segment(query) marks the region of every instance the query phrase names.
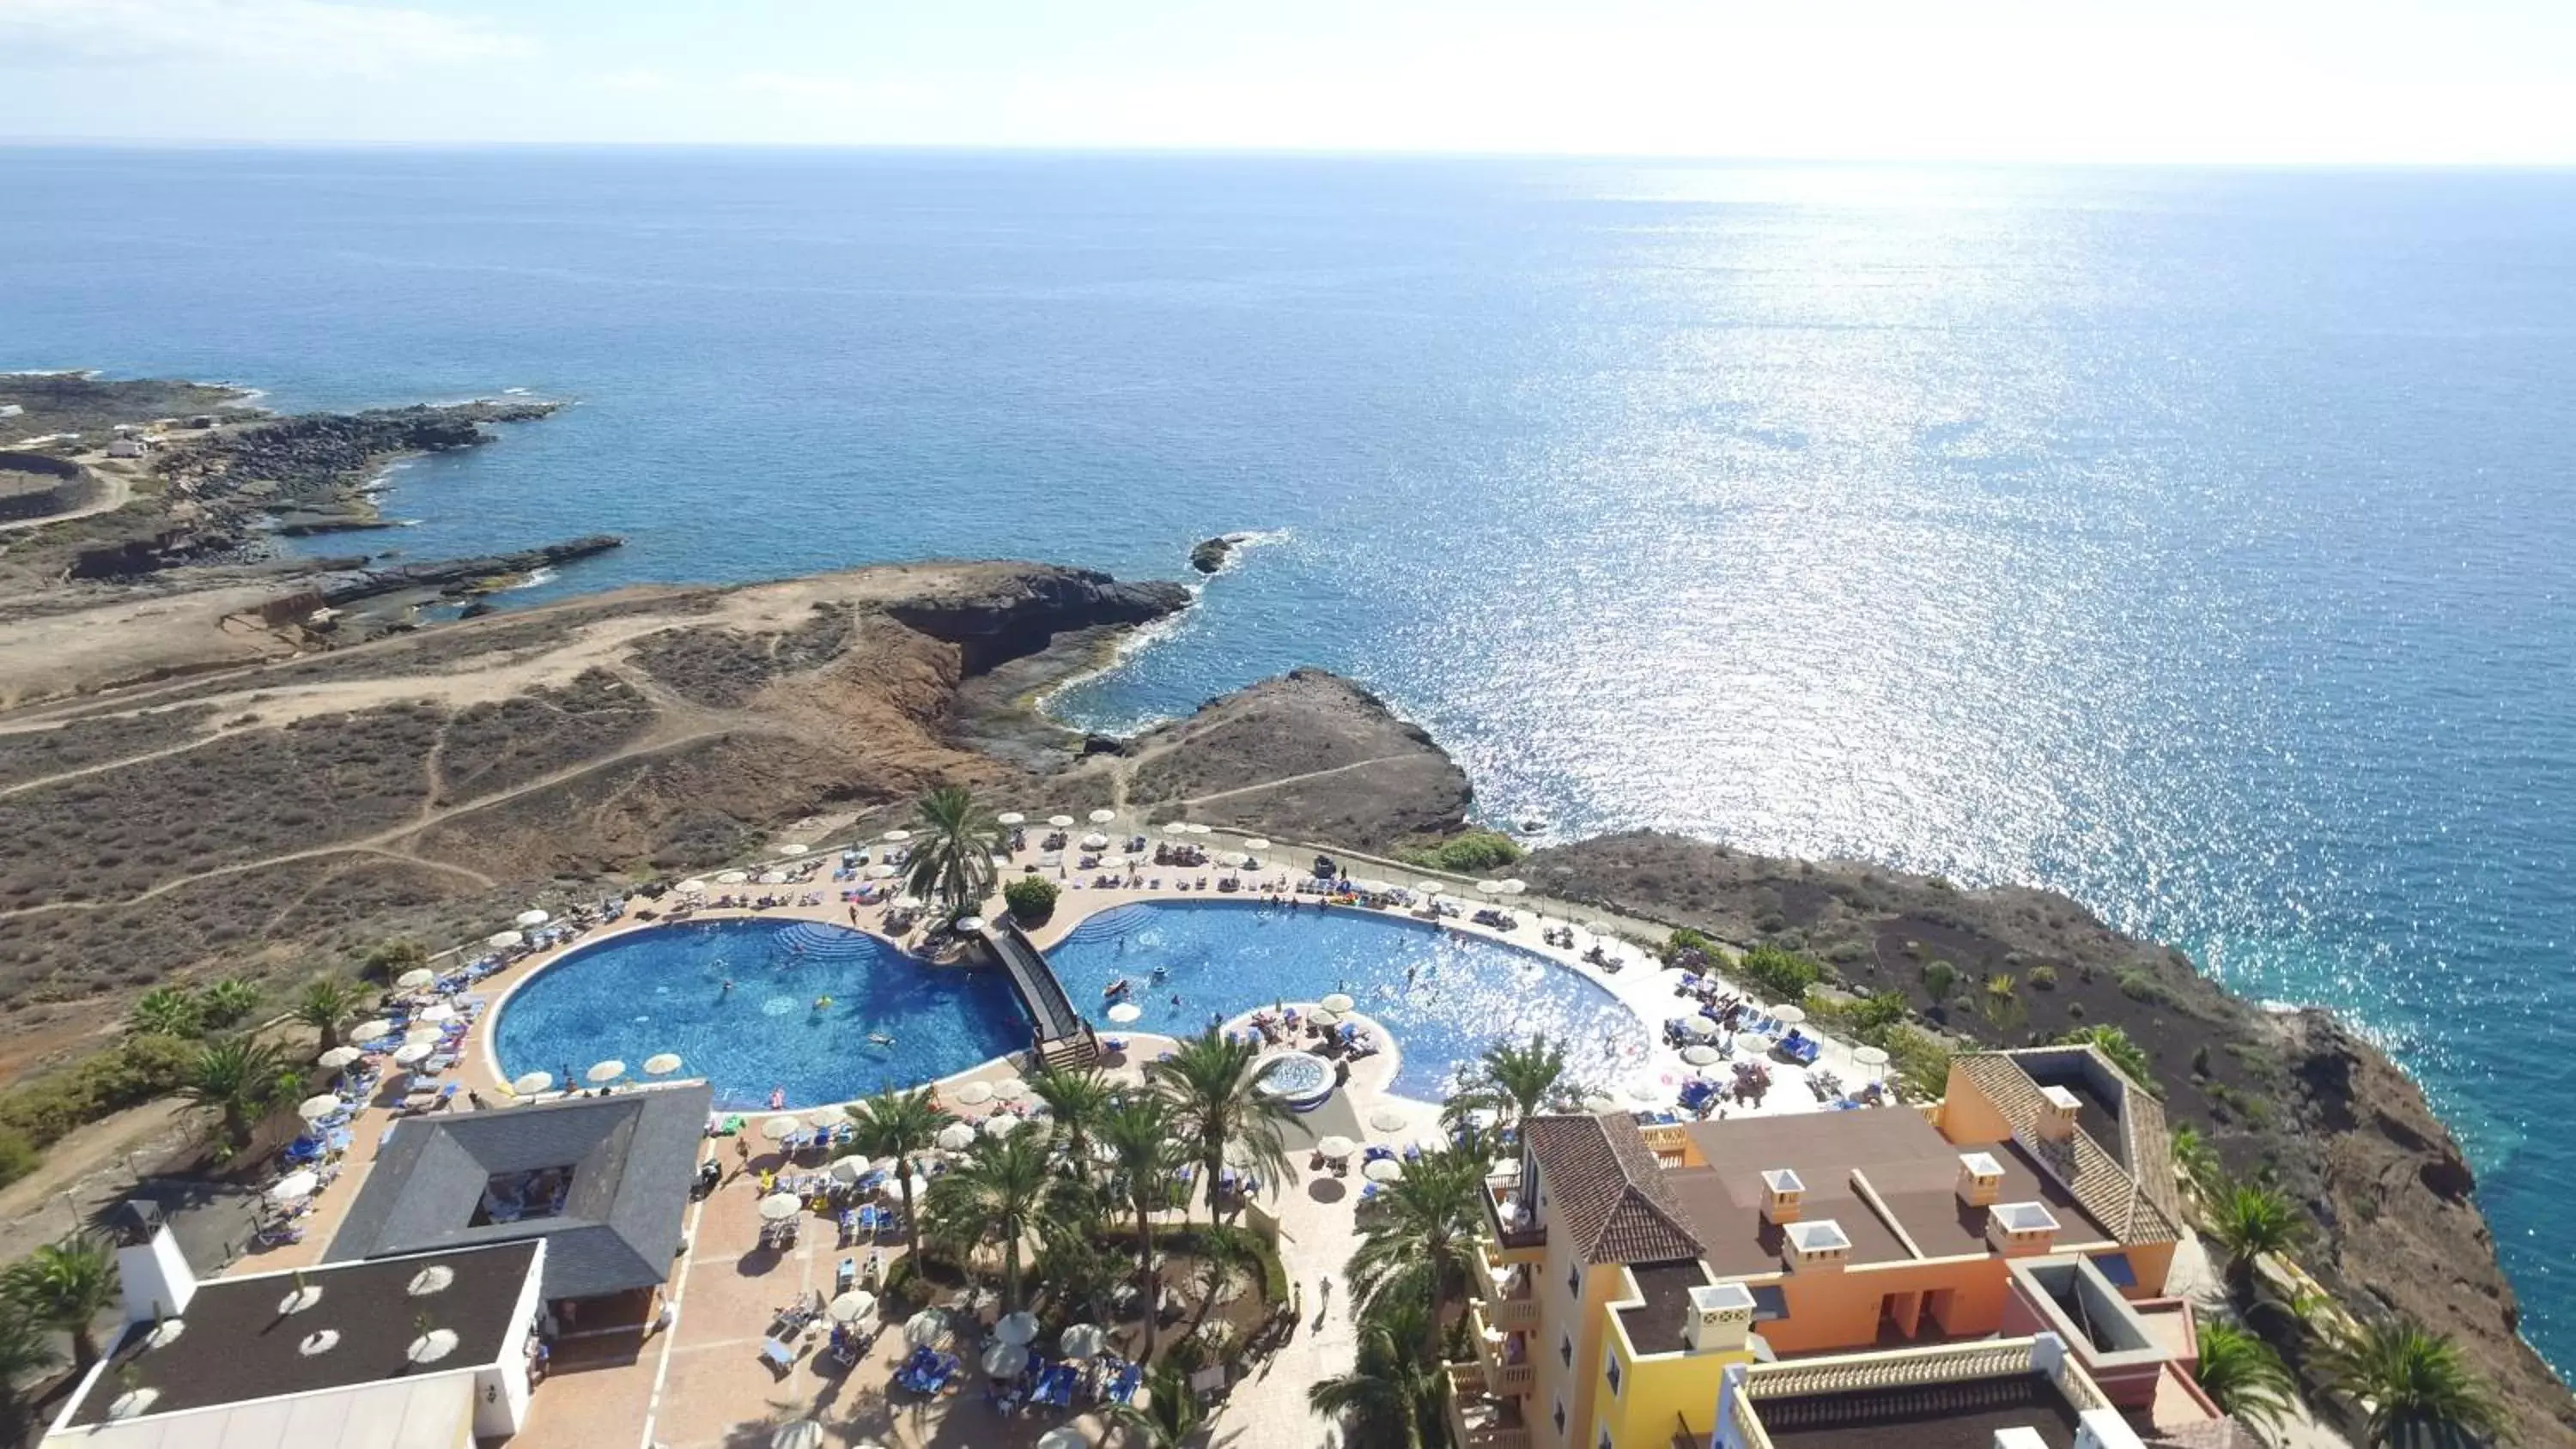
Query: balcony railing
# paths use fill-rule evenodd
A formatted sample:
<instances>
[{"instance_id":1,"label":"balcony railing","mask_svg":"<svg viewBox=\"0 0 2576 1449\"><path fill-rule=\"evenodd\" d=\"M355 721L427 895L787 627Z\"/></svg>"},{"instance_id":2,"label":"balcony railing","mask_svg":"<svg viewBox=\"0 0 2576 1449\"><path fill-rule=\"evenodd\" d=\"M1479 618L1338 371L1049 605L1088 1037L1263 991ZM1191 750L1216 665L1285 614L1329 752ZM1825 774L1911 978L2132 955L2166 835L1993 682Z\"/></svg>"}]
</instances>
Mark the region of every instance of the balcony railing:
<instances>
[{"instance_id":1,"label":"balcony railing","mask_svg":"<svg viewBox=\"0 0 2576 1449\"><path fill-rule=\"evenodd\" d=\"M1747 1375L1745 1396L1755 1400L1947 1383L2031 1373L2033 1366L2032 1342L2025 1339L1928 1346L1924 1348L1844 1355L1755 1366Z\"/></svg>"},{"instance_id":2,"label":"balcony railing","mask_svg":"<svg viewBox=\"0 0 2576 1449\"><path fill-rule=\"evenodd\" d=\"M1524 1397L1536 1390L1534 1367L1528 1360L1526 1339L1521 1342L1522 1356L1516 1360L1511 1355L1512 1338L1487 1316L1492 1304L1470 1305L1468 1325L1486 1381L1492 1392L1505 1396Z\"/></svg>"},{"instance_id":3,"label":"balcony railing","mask_svg":"<svg viewBox=\"0 0 2576 1449\"><path fill-rule=\"evenodd\" d=\"M1531 1449L1531 1436L1515 1402L1489 1395L1481 1368L1474 1364L1451 1364L1449 1368L1452 1384L1447 1411L1452 1437L1459 1449Z\"/></svg>"},{"instance_id":4,"label":"balcony railing","mask_svg":"<svg viewBox=\"0 0 2576 1449\"><path fill-rule=\"evenodd\" d=\"M1535 1295L1526 1291L1516 1296L1508 1296L1489 1302L1486 1306L1492 1325L1503 1332L1531 1333L1537 1330L1539 1322L1539 1304Z\"/></svg>"}]
</instances>

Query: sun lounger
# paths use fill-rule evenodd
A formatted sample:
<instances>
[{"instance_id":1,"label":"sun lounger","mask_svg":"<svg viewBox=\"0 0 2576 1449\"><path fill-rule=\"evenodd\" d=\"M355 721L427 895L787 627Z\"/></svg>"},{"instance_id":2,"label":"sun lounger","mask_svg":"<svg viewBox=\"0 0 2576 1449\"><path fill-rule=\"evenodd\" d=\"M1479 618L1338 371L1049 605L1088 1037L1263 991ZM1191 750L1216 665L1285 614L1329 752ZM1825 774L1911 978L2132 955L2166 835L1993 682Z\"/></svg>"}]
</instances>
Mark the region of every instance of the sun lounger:
<instances>
[{"instance_id":1,"label":"sun lounger","mask_svg":"<svg viewBox=\"0 0 2576 1449\"><path fill-rule=\"evenodd\" d=\"M765 1338L759 1353L760 1360L772 1369L774 1375L783 1378L793 1370L797 1354L793 1345L776 1338Z\"/></svg>"}]
</instances>

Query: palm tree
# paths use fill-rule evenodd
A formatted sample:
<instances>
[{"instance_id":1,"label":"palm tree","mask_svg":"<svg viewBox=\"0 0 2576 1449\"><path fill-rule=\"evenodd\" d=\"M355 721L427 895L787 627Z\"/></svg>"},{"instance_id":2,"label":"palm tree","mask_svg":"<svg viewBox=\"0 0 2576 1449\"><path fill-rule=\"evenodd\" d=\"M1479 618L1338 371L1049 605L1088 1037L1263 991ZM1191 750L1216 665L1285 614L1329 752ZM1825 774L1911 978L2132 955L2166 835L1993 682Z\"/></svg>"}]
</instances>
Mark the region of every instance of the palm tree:
<instances>
[{"instance_id":1,"label":"palm tree","mask_svg":"<svg viewBox=\"0 0 2576 1449\"><path fill-rule=\"evenodd\" d=\"M2204 1207L2203 1235L2221 1250L2224 1273L2232 1298L2241 1305L2253 1300L2257 1260L2267 1254L2283 1254L2294 1250L2307 1236L2307 1223L2286 1196L2266 1183L2237 1183L2224 1185Z\"/></svg>"},{"instance_id":2,"label":"palm tree","mask_svg":"<svg viewBox=\"0 0 2576 1449\"><path fill-rule=\"evenodd\" d=\"M1076 1316L1095 1322L1107 1322L1107 1304L1123 1275L1122 1266L1100 1242L1113 1214L1124 1205L1123 1200L1112 1200L1090 1176L1057 1176L1052 1183L1036 1226L1040 1246L1031 1271L1058 1301L1073 1305Z\"/></svg>"},{"instance_id":3,"label":"palm tree","mask_svg":"<svg viewBox=\"0 0 2576 1449\"><path fill-rule=\"evenodd\" d=\"M2182 1170L2187 1183L2195 1195L2210 1196L2222 1177L2222 1166L2207 1135L2191 1122L2173 1125L2170 1135L2170 1155L2174 1164Z\"/></svg>"},{"instance_id":4,"label":"palm tree","mask_svg":"<svg viewBox=\"0 0 2576 1449\"><path fill-rule=\"evenodd\" d=\"M1141 1407L1132 1403L1107 1405L1104 1416L1111 1425L1123 1431L1124 1441L1143 1449L1181 1449L1204 1427L1204 1415L1177 1368L1167 1363L1157 1366L1146 1379L1146 1403Z\"/></svg>"},{"instance_id":5,"label":"palm tree","mask_svg":"<svg viewBox=\"0 0 2576 1449\"><path fill-rule=\"evenodd\" d=\"M0 1294L33 1324L69 1334L77 1368L85 1373L101 1356L92 1320L119 1300L119 1280L114 1251L103 1239L77 1233L38 1249L0 1274Z\"/></svg>"},{"instance_id":6,"label":"palm tree","mask_svg":"<svg viewBox=\"0 0 2576 1449\"><path fill-rule=\"evenodd\" d=\"M257 987L240 978L226 978L209 984L200 994L201 1011L206 1025L215 1028L227 1027L242 1020L258 1007L262 995Z\"/></svg>"},{"instance_id":7,"label":"palm tree","mask_svg":"<svg viewBox=\"0 0 2576 1449\"><path fill-rule=\"evenodd\" d=\"M0 1437L24 1432L29 1408L20 1391L20 1381L50 1368L60 1356L49 1335L22 1310L12 1307L10 1311L0 1312Z\"/></svg>"},{"instance_id":8,"label":"palm tree","mask_svg":"<svg viewBox=\"0 0 2576 1449\"><path fill-rule=\"evenodd\" d=\"M310 983L296 1001L290 1013L291 1019L316 1031L319 1050L327 1052L340 1045L339 1031L357 1011L365 995L355 982L335 977L323 977Z\"/></svg>"},{"instance_id":9,"label":"palm tree","mask_svg":"<svg viewBox=\"0 0 2576 1449\"><path fill-rule=\"evenodd\" d=\"M2203 1313L2198 1316L2198 1363L2193 1377L2223 1411L2266 1433L2276 1433L2295 1402L2295 1386L2290 1372L2272 1346L2240 1324Z\"/></svg>"},{"instance_id":10,"label":"palm tree","mask_svg":"<svg viewBox=\"0 0 2576 1449\"><path fill-rule=\"evenodd\" d=\"M2096 1049L2132 1081L2152 1094L2162 1095L2153 1077L2151 1062L2146 1052L2119 1026L2107 1024L2094 1024L2068 1030L2057 1039L2062 1044L2088 1045Z\"/></svg>"},{"instance_id":11,"label":"palm tree","mask_svg":"<svg viewBox=\"0 0 2576 1449\"><path fill-rule=\"evenodd\" d=\"M1279 1099L1259 1090L1253 1064L1262 1049L1253 1042L1229 1041L1213 1026L1148 1066L1148 1077L1166 1097L1204 1177L1213 1222L1218 1217L1218 1188L1229 1144L1235 1144L1240 1162L1277 1181L1289 1172L1281 1130L1294 1120L1294 1112Z\"/></svg>"},{"instance_id":12,"label":"palm tree","mask_svg":"<svg viewBox=\"0 0 2576 1449\"><path fill-rule=\"evenodd\" d=\"M904 1212L908 1250L916 1259L922 1246L909 1167L912 1157L931 1148L939 1131L956 1119L938 1105L932 1089L924 1088L909 1092L890 1091L844 1108L854 1125L854 1146L868 1156L890 1156L897 1159L896 1172Z\"/></svg>"},{"instance_id":13,"label":"palm tree","mask_svg":"<svg viewBox=\"0 0 2576 1449\"><path fill-rule=\"evenodd\" d=\"M1172 1199L1173 1174L1186 1158L1181 1144L1177 1142L1171 1105L1150 1093L1121 1096L1103 1113L1095 1129L1096 1138L1109 1153L1113 1182L1135 1219L1138 1243L1141 1302L1145 1305L1144 1358L1151 1358L1159 1296L1154 1270L1155 1251L1153 1215Z\"/></svg>"},{"instance_id":14,"label":"palm tree","mask_svg":"<svg viewBox=\"0 0 2576 1449\"><path fill-rule=\"evenodd\" d=\"M1093 1068L1058 1069L1049 1067L1027 1077L1032 1095L1050 1108L1052 1132L1066 1145L1073 1171L1080 1176L1091 1176L1094 1166L1090 1148L1095 1127L1116 1096L1116 1089L1105 1075Z\"/></svg>"},{"instance_id":15,"label":"palm tree","mask_svg":"<svg viewBox=\"0 0 2576 1449\"><path fill-rule=\"evenodd\" d=\"M1515 1126L1563 1097L1567 1051L1564 1043L1534 1032L1523 1046L1500 1040L1485 1051L1477 1066L1443 1108L1443 1120L1453 1125L1477 1111L1492 1111L1502 1118L1504 1126Z\"/></svg>"},{"instance_id":16,"label":"palm tree","mask_svg":"<svg viewBox=\"0 0 2576 1449\"><path fill-rule=\"evenodd\" d=\"M1353 1429L1348 1442L1415 1449L1442 1443L1445 1436L1440 1422L1447 1382L1438 1356L1421 1354L1418 1345L1437 1332L1426 1303L1399 1301L1361 1320L1355 1361L1349 1372L1311 1385L1308 1400L1313 1411L1343 1421Z\"/></svg>"},{"instance_id":17,"label":"palm tree","mask_svg":"<svg viewBox=\"0 0 2576 1449\"><path fill-rule=\"evenodd\" d=\"M135 1001L128 1014L128 1027L139 1034L193 1037L200 1033L204 1024L201 1006L194 995L179 986L160 986L147 992Z\"/></svg>"},{"instance_id":18,"label":"palm tree","mask_svg":"<svg viewBox=\"0 0 2576 1449\"><path fill-rule=\"evenodd\" d=\"M916 897L937 901L958 914L970 912L992 892L995 876L991 858L1002 842L1000 827L977 807L970 790L956 785L933 790L919 802L914 829L916 837L907 869L907 887Z\"/></svg>"},{"instance_id":19,"label":"palm tree","mask_svg":"<svg viewBox=\"0 0 2576 1449\"><path fill-rule=\"evenodd\" d=\"M277 1047L237 1036L203 1046L178 1087L180 1095L199 1106L213 1108L221 1114L222 1143L227 1154L248 1144L255 1121L278 1100L280 1088L289 1077L282 1057Z\"/></svg>"},{"instance_id":20,"label":"palm tree","mask_svg":"<svg viewBox=\"0 0 2576 1449\"><path fill-rule=\"evenodd\" d=\"M2365 1444L2372 1449L2475 1444L2495 1440L2506 1428L2506 1415L2488 1385L2467 1365L2451 1337L2427 1332L2413 1321L2400 1321L2367 1324L2327 1350L2321 1364L2328 1389L2351 1403L2365 1415Z\"/></svg>"},{"instance_id":21,"label":"palm tree","mask_svg":"<svg viewBox=\"0 0 2576 1449\"><path fill-rule=\"evenodd\" d=\"M965 1159L931 1186L928 1210L958 1241L997 1240L1002 1253L1005 1311L1016 1311L1024 1304L1021 1289L1022 1246L1036 1221L1051 1178L1051 1156L1042 1134L1032 1132L1001 1139L979 1138Z\"/></svg>"},{"instance_id":22,"label":"palm tree","mask_svg":"<svg viewBox=\"0 0 2576 1449\"><path fill-rule=\"evenodd\" d=\"M1427 1305L1426 1333L1419 1350L1437 1359L1438 1337L1451 1297L1480 1265L1478 1241L1485 1160L1466 1151L1448 1149L1428 1154L1407 1166L1403 1176L1385 1187L1346 1269L1360 1311L1377 1315L1402 1301Z\"/></svg>"}]
</instances>

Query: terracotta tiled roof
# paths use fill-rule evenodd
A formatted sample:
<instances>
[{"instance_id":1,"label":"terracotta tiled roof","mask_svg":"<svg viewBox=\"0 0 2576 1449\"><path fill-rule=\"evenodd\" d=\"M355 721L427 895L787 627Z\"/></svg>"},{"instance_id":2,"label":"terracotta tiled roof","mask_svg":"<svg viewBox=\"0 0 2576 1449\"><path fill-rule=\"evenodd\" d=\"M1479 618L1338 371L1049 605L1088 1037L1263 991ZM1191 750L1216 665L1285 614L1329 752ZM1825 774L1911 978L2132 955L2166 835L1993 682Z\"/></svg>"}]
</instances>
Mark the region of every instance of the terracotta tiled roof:
<instances>
[{"instance_id":1,"label":"terracotta tiled roof","mask_svg":"<svg viewBox=\"0 0 2576 1449\"><path fill-rule=\"evenodd\" d=\"M2068 1186L2079 1202L2125 1246L2179 1239L2168 1155L2162 1150L2163 1116L2160 1107L2093 1047L2082 1048L2124 1086L2124 1126L2143 1129L2157 1139L2157 1152L2138 1152L2134 1158L2151 1172L2162 1171L2165 1181L2142 1181L2081 1127L2074 1134L2075 1175ZM2018 1135L2032 1131L2042 1103L2040 1088L2011 1051L1967 1054L1956 1058L1956 1065L2006 1117ZM2135 1149L2135 1137L2123 1141ZM2046 1049L2063 1053L2068 1047Z\"/></svg>"},{"instance_id":2,"label":"terracotta tiled roof","mask_svg":"<svg viewBox=\"0 0 2576 1449\"><path fill-rule=\"evenodd\" d=\"M1580 1258L1591 1264L1652 1262L1701 1257L1703 1247L1685 1225L1684 1210L1664 1182L1662 1167L1633 1120L1625 1115L1602 1116L1546 1116L1531 1118L1522 1128L1525 1143L1542 1176L1542 1188L1559 1207Z\"/></svg>"}]
</instances>

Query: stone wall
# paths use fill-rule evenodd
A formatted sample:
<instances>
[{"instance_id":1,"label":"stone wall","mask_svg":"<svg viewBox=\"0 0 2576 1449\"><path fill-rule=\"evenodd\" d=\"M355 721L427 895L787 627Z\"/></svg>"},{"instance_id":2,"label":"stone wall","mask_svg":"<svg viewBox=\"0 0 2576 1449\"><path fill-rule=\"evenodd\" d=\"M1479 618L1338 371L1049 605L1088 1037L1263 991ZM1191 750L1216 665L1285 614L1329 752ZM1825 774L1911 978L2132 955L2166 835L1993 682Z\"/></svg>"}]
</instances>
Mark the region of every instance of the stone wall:
<instances>
[{"instance_id":1,"label":"stone wall","mask_svg":"<svg viewBox=\"0 0 2576 1449\"><path fill-rule=\"evenodd\" d=\"M39 453L0 450L0 521L14 521L46 517L83 506L99 496L102 484L87 470L70 460Z\"/></svg>"}]
</instances>

